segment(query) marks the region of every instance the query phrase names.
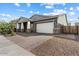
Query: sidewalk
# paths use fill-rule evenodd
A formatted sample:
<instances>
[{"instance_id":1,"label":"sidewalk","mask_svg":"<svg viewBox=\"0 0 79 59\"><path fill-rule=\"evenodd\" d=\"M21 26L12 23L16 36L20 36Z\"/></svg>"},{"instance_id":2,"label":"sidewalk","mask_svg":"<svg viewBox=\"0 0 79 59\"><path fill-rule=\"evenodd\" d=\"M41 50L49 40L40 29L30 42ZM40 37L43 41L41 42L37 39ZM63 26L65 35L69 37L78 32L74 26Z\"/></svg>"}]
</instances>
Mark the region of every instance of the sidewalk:
<instances>
[{"instance_id":1,"label":"sidewalk","mask_svg":"<svg viewBox=\"0 0 79 59\"><path fill-rule=\"evenodd\" d=\"M0 56L33 56L35 55L30 52L26 50L25 50L21 47L10 41L4 37L5 36L0 35Z\"/></svg>"}]
</instances>

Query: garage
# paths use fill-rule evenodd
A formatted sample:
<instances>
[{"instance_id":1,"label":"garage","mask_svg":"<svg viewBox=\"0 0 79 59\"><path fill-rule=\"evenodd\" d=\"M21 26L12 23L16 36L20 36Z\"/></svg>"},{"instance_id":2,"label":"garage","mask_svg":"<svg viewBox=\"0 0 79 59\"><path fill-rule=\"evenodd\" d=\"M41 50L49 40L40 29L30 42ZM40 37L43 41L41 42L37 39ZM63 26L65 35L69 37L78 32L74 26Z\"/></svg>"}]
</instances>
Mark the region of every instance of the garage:
<instances>
[{"instance_id":1,"label":"garage","mask_svg":"<svg viewBox=\"0 0 79 59\"><path fill-rule=\"evenodd\" d=\"M36 24L36 32L39 33L53 33L54 23L55 22L50 22L46 23L42 23Z\"/></svg>"}]
</instances>

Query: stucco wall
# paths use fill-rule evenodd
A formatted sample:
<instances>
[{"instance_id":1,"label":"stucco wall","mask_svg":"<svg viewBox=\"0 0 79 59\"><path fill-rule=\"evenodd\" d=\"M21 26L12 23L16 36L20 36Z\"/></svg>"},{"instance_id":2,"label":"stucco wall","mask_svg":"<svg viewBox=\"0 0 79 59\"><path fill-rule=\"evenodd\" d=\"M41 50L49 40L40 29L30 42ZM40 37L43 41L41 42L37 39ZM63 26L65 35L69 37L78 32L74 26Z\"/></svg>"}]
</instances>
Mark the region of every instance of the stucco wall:
<instances>
[{"instance_id":1,"label":"stucco wall","mask_svg":"<svg viewBox=\"0 0 79 59\"><path fill-rule=\"evenodd\" d=\"M24 26L22 22L21 25L21 29L24 29Z\"/></svg>"},{"instance_id":2,"label":"stucco wall","mask_svg":"<svg viewBox=\"0 0 79 59\"><path fill-rule=\"evenodd\" d=\"M62 15L58 17L57 22L59 24L67 26L67 24L66 15Z\"/></svg>"},{"instance_id":3,"label":"stucco wall","mask_svg":"<svg viewBox=\"0 0 79 59\"><path fill-rule=\"evenodd\" d=\"M16 27L16 29L19 29L19 24L17 22Z\"/></svg>"}]
</instances>

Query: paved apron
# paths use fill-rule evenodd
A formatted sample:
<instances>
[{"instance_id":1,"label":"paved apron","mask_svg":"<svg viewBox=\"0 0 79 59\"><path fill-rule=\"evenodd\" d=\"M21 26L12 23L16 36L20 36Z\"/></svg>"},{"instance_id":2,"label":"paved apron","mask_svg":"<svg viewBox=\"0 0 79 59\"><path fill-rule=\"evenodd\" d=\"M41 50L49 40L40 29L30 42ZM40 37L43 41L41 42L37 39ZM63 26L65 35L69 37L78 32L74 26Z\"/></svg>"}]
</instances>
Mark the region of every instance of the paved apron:
<instances>
[{"instance_id":1,"label":"paved apron","mask_svg":"<svg viewBox=\"0 0 79 59\"><path fill-rule=\"evenodd\" d=\"M2 35L0 35L0 56L34 56L34 54L32 54L32 53L28 51L23 49L23 48L12 42L7 39Z\"/></svg>"}]
</instances>

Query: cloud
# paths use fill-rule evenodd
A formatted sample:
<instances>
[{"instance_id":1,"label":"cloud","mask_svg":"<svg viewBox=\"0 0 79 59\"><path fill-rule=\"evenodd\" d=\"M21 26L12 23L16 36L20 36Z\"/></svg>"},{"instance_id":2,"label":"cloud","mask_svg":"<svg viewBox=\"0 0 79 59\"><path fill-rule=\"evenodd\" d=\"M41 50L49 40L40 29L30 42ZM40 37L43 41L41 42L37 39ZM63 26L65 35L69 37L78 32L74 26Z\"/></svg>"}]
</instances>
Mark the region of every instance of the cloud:
<instances>
[{"instance_id":1,"label":"cloud","mask_svg":"<svg viewBox=\"0 0 79 59\"><path fill-rule=\"evenodd\" d=\"M63 8L66 10L67 8L68 7Z\"/></svg>"},{"instance_id":2,"label":"cloud","mask_svg":"<svg viewBox=\"0 0 79 59\"><path fill-rule=\"evenodd\" d=\"M31 5L31 3L26 3L27 7L30 7Z\"/></svg>"},{"instance_id":3,"label":"cloud","mask_svg":"<svg viewBox=\"0 0 79 59\"><path fill-rule=\"evenodd\" d=\"M35 13L33 11L29 11L29 13Z\"/></svg>"},{"instance_id":4,"label":"cloud","mask_svg":"<svg viewBox=\"0 0 79 59\"><path fill-rule=\"evenodd\" d=\"M71 16L75 15L75 12L69 12L69 16Z\"/></svg>"},{"instance_id":5,"label":"cloud","mask_svg":"<svg viewBox=\"0 0 79 59\"><path fill-rule=\"evenodd\" d=\"M54 3L41 3L40 6L44 6L45 8L50 9L54 7Z\"/></svg>"},{"instance_id":6,"label":"cloud","mask_svg":"<svg viewBox=\"0 0 79 59\"><path fill-rule=\"evenodd\" d=\"M43 15L49 15L49 13L43 13Z\"/></svg>"},{"instance_id":7,"label":"cloud","mask_svg":"<svg viewBox=\"0 0 79 59\"><path fill-rule=\"evenodd\" d=\"M47 6L45 5L51 6L55 4L56 3L41 3L40 6Z\"/></svg>"},{"instance_id":8,"label":"cloud","mask_svg":"<svg viewBox=\"0 0 79 59\"><path fill-rule=\"evenodd\" d=\"M13 4L18 7L20 7L20 4L18 3Z\"/></svg>"},{"instance_id":9,"label":"cloud","mask_svg":"<svg viewBox=\"0 0 79 59\"><path fill-rule=\"evenodd\" d=\"M45 6L45 8L47 8L51 9L53 7L51 6Z\"/></svg>"},{"instance_id":10,"label":"cloud","mask_svg":"<svg viewBox=\"0 0 79 59\"><path fill-rule=\"evenodd\" d=\"M37 11L36 13L39 14L41 12Z\"/></svg>"},{"instance_id":11,"label":"cloud","mask_svg":"<svg viewBox=\"0 0 79 59\"><path fill-rule=\"evenodd\" d=\"M43 15L55 15L64 14L68 13L64 10L62 9L55 9L54 11L47 13L43 13Z\"/></svg>"},{"instance_id":12,"label":"cloud","mask_svg":"<svg viewBox=\"0 0 79 59\"><path fill-rule=\"evenodd\" d=\"M67 5L65 4L67 3L62 3L63 6Z\"/></svg>"},{"instance_id":13,"label":"cloud","mask_svg":"<svg viewBox=\"0 0 79 59\"><path fill-rule=\"evenodd\" d=\"M36 12L34 11L29 11L29 13L34 14L39 14L41 12L37 11Z\"/></svg>"},{"instance_id":14,"label":"cloud","mask_svg":"<svg viewBox=\"0 0 79 59\"><path fill-rule=\"evenodd\" d=\"M0 16L5 17L10 17L8 18L13 17L9 14L7 14L3 13L4 14L0 14Z\"/></svg>"},{"instance_id":15,"label":"cloud","mask_svg":"<svg viewBox=\"0 0 79 59\"><path fill-rule=\"evenodd\" d=\"M79 7L77 7L77 10L79 10Z\"/></svg>"},{"instance_id":16,"label":"cloud","mask_svg":"<svg viewBox=\"0 0 79 59\"><path fill-rule=\"evenodd\" d=\"M49 9L54 8L54 5L61 5L65 6L67 4L63 3L41 3L40 6L44 6L44 7Z\"/></svg>"},{"instance_id":17,"label":"cloud","mask_svg":"<svg viewBox=\"0 0 79 59\"><path fill-rule=\"evenodd\" d=\"M70 10L71 12L73 9L73 7L71 7Z\"/></svg>"},{"instance_id":18,"label":"cloud","mask_svg":"<svg viewBox=\"0 0 79 59\"><path fill-rule=\"evenodd\" d=\"M25 10L20 9L16 9L16 10L21 12L25 12Z\"/></svg>"},{"instance_id":19,"label":"cloud","mask_svg":"<svg viewBox=\"0 0 79 59\"><path fill-rule=\"evenodd\" d=\"M62 14L66 14L67 13L66 10L60 9L55 9L54 11L49 14L55 15Z\"/></svg>"}]
</instances>

